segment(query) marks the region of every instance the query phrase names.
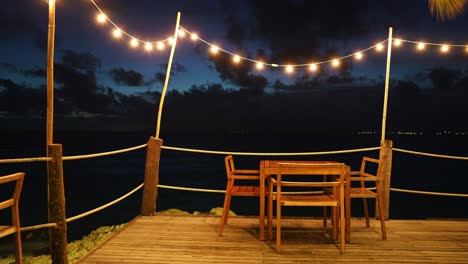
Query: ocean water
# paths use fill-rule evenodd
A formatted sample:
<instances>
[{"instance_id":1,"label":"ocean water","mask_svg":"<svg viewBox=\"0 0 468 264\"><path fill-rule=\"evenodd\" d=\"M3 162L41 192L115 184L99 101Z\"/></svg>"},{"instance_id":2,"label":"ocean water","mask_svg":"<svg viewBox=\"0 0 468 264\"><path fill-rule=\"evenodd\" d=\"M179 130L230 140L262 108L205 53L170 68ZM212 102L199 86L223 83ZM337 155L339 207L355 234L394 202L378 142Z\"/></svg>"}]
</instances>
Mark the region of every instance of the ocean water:
<instances>
[{"instance_id":1,"label":"ocean water","mask_svg":"<svg viewBox=\"0 0 468 264\"><path fill-rule=\"evenodd\" d=\"M117 155L73 161L64 161L64 174L67 217L73 216L100 206L123 195L143 182L146 148ZM245 152L309 152L374 147L379 146L380 136L375 134L365 135L350 134L304 135L256 135L242 134L222 136L161 136L166 146ZM412 155L394 151L391 186L397 188L456 193L467 193L465 185L468 181L468 162L463 160L452 160ZM161 154L160 173L160 184L199 188L217 189L224 190L226 182L223 155L191 153L163 150ZM390 192L390 218L468 218L467 198L435 196ZM45 162L34 163L0 164L0 175L21 171L27 172L20 204L22 226L47 223L47 179ZM129 133L95 132L69 132L59 131L54 134L55 143L62 143L64 156L96 153L136 146L146 143L151 134L140 132ZM74 221L68 225L69 240L78 239L99 226L126 223L140 213L142 192L139 191L116 205L85 218ZM394 147L398 148L451 155L467 156L468 136L454 135L390 135L386 137L393 140ZM194 192L160 189L157 204L157 210L177 208L191 212L196 211L206 212L215 207L222 207L224 194ZM37 132L1 132L0 159L7 158L45 156L45 135ZM257 156L235 156L236 168L257 168L260 159L333 160L345 162L357 170L363 155L378 157L378 151L320 156L261 157ZM241 215L254 215L258 213L258 203L247 197L235 197L232 202L231 209ZM362 215L360 202L353 206L353 215ZM304 210L303 215L315 214ZM0 217L4 219L9 216L2 213Z\"/></svg>"}]
</instances>

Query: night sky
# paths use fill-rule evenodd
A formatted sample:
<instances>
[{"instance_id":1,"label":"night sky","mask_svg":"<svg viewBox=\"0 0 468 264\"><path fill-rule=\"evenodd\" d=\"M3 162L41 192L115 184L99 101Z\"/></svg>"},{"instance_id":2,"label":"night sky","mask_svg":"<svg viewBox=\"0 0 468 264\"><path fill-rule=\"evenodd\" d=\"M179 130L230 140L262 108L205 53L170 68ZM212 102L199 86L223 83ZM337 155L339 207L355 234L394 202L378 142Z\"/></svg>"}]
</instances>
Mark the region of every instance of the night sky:
<instances>
[{"instance_id":1,"label":"night sky","mask_svg":"<svg viewBox=\"0 0 468 264\"><path fill-rule=\"evenodd\" d=\"M393 26L393 37L407 40L466 45L466 27L468 23L468 15L464 14L451 21L441 22L431 15L426 1L301 1L297 0L281 1L178 1L136 1L114 0L110 1L95 1L110 19L124 31L143 40L158 41L169 37L174 33L177 11L181 12L181 26L192 32L196 32L201 38L228 51L250 58L278 64L305 64L345 56L372 46L388 37L389 26ZM84 90L112 91L126 95L145 96L145 94L162 90L170 47L166 46L163 51L146 52L141 45L136 50L129 46L129 38L125 36L118 40L112 37L113 26L109 23L99 25L96 20L97 10L91 1L84 0L76 1L58 0L56 5L55 80L56 91L69 89L67 83L80 83ZM1 28L0 55L0 92L12 87L35 89L44 89L46 81L48 5L45 0L21 1L6 1L0 11ZM253 86L258 87L268 93L279 87L286 91L302 80L313 80L318 74L308 72L306 67L296 67L294 74L286 74L283 68L267 67L261 71L255 70L255 64L244 60L238 65L232 64L232 56L224 53L214 56L209 53L209 46L200 41L192 41L187 37L178 40L173 64L169 90L187 91L194 85L198 87L220 84L223 89L248 89ZM465 47L452 47L448 54L441 54L438 46L428 46L424 52L417 52L415 44L403 42L402 46L393 49L391 79L393 85L398 81L414 82L420 89L431 88L431 83L427 76L428 71L437 67L444 67L465 73L468 63L468 54ZM324 79L336 76L354 85L382 83L385 75L386 45L381 53L372 49L366 52L362 61L357 61L352 57L342 60L339 69L332 69L329 63L320 65L320 76ZM73 96L79 97L82 91L75 90ZM3 107L0 111L7 114L10 110ZM85 78L78 77L81 72Z\"/></svg>"}]
</instances>

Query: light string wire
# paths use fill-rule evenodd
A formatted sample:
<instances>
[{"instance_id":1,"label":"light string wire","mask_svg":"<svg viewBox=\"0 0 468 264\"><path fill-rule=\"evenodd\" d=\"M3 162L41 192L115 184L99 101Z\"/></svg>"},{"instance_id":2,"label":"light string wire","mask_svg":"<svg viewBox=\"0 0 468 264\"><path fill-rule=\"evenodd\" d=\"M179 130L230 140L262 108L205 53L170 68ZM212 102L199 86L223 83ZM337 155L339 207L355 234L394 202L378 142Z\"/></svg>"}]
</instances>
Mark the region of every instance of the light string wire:
<instances>
[{"instance_id":1,"label":"light string wire","mask_svg":"<svg viewBox=\"0 0 468 264\"><path fill-rule=\"evenodd\" d=\"M133 39L139 42L145 43L156 44L160 43L169 42L172 38L172 36L168 37L165 39L158 41L153 41L143 40L139 38L138 38L131 34L125 31L110 19L95 2L94 0L90 0L90 1L95 7L101 15L103 15L106 20L107 21L113 25L116 29L120 30L120 32L128 37L133 40Z\"/></svg>"},{"instance_id":2,"label":"light string wire","mask_svg":"<svg viewBox=\"0 0 468 264\"><path fill-rule=\"evenodd\" d=\"M415 44L422 44L432 46L440 46L457 47L461 47L467 49L468 49L468 44L452 44L438 43L434 43L421 41L417 41L402 39L393 39L396 40L400 40L401 42L405 42Z\"/></svg>"},{"instance_id":3,"label":"light string wire","mask_svg":"<svg viewBox=\"0 0 468 264\"><path fill-rule=\"evenodd\" d=\"M220 47L201 38L196 34L191 32L185 28L181 26L180 29L184 31L191 36L211 47L215 47L220 51L228 54L233 56L237 56L241 59L255 63L260 63L266 66L277 67L289 67L287 66L296 67L301 67L314 65L318 65L332 62L336 60L341 60L346 58L355 56L362 53L375 48L380 45L388 41L388 39L379 42L374 45L364 49L344 56L322 61L314 62L310 63L296 64L284 64L270 63L241 56L241 55L231 52Z\"/></svg>"}]
</instances>

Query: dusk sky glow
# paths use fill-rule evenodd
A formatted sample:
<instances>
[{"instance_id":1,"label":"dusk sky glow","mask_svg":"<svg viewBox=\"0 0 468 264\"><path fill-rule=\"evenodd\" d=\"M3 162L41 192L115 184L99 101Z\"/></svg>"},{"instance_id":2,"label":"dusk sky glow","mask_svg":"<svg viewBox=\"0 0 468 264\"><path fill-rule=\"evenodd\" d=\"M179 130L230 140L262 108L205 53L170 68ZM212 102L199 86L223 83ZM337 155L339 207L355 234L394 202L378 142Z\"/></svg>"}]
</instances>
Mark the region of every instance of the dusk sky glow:
<instances>
[{"instance_id":1,"label":"dusk sky glow","mask_svg":"<svg viewBox=\"0 0 468 264\"><path fill-rule=\"evenodd\" d=\"M343 56L373 45L387 38L389 25L393 26L394 38L439 43L462 44L466 42L464 26L468 25L468 16L464 15L452 21L442 23L431 17L425 1L410 2L404 1L357 1L350 3L335 1L320 4L303 1L286 1L282 4L271 4L265 1L210 1L193 2L181 1L160 2L154 1L136 1L129 4L125 1L96 1L97 5L118 25L128 32L142 39L156 40L165 39L173 34L177 11L182 12L181 25L191 31L199 33L200 37L225 49L255 58L259 48L268 60L286 64L328 60L327 49L335 49L338 57ZM96 70L99 83L126 94L148 90L161 91L161 82L151 82L157 72L165 73L169 50L146 52L141 48L135 50L129 47L127 37L117 41L111 35L112 26L108 23L104 26L96 23L97 10L90 1L57 1L56 14L56 45L55 60L60 61L64 49L84 53L89 52L100 60L101 66ZM0 72L4 77L35 86L45 83L45 78L25 76L22 72L34 69L45 69L46 54L48 10L46 1L7 1L1 11L2 22ZM217 83L222 81L212 62L207 59L209 46L184 39L178 41L174 62L179 65L180 71L171 78L169 89L187 90L193 84ZM428 47L424 53L416 52L414 44L404 43L403 47L393 49L391 78L409 79L432 65L466 65L466 52L461 48L442 56L438 49ZM364 77L373 79L385 76L386 47L383 52L368 51L360 62L353 61L351 73L355 78ZM132 86L114 82L108 73L113 68L122 68L128 71L132 70L142 74L146 85ZM288 83L301 76L302 70L296 69L294 75L288 77L283 70L268 67L259 73L252 64L252 73L265 76L272 84L276 78ZM228 82L224 81L226 87L238 88Z\"/></svg>"}]
</instances>

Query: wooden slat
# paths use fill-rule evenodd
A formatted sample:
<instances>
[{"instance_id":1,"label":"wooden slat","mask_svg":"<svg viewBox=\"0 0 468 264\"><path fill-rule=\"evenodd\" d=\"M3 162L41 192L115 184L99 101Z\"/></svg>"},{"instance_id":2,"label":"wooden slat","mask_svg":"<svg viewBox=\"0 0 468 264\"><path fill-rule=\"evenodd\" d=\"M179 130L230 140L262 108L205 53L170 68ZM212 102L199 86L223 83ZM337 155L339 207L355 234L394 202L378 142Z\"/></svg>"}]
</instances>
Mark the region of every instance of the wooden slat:
<instances>
[{"instance_id":1,"label":"wooden slat","mask_svg":"<svg viewBox=\"0 0 468 264\"><path fill-rule=\"evenodd\" d=\"M371 221L371 227L366 229L364 219L352 219L352 242L346 245L346 254L339 254L338 244L331 240L331 229L322 227L322 218L283 218L282 253L278 255L275 251L274 241L258 241L258 217L231 217L225 228L223 237L218 237L219 217L207 216L158 216L138 217L122 231L113 237L100 247L81 260L82 264L101 263L372 263L467 263L468 255L468 221L434 220L391 220L387 222L388 240L382 240L380 234L380 225L378 221Z\"/></svg>"}]
</instances>

